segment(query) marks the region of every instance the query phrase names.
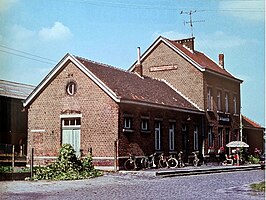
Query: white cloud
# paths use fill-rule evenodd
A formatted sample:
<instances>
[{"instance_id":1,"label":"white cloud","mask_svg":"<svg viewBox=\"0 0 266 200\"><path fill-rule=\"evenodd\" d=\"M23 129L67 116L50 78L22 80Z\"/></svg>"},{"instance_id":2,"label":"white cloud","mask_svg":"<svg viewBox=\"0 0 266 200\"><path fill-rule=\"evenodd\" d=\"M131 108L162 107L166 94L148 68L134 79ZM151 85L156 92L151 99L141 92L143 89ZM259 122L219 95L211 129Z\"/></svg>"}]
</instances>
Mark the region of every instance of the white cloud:
<instances>
[{"instance_id":1,"label":"white cloud","mask_svg":"<svg viewBox=\"0 0 266 200\"><path fill-rule=\"evenodd\" d=\"M64 25L60 22L55 22L53 26L49 28L42 28L38 33L39 37L44 40L48 41L53 40L64 40L68 39L72 37L72 34L69 28Z\"/></svg>"},{"instance_id":2,"label":"white cloud","mask_svg":"<svg viewBox=\"0 0 266 200\"><path fill-rule=\"evenodd\" d=\"M18 0L1 0L0 3L0 13L2 13L10 9L12 6L18 2Z\"/></svg>"},{"instance_id":3,"label":"white cloud","mask_svg":"<svg viewBox=\"0 0 266 200\"><path fill-rule=\"evenodd\" d=\"M235 0L237 1L220 1L219 4L219 10L220 10L225 13L223 14L229 15L229 14L233 16L244 20L255 21L263 21L265 16L265 6L264 1L239 1Z\"/></svg>"}]
</instances>

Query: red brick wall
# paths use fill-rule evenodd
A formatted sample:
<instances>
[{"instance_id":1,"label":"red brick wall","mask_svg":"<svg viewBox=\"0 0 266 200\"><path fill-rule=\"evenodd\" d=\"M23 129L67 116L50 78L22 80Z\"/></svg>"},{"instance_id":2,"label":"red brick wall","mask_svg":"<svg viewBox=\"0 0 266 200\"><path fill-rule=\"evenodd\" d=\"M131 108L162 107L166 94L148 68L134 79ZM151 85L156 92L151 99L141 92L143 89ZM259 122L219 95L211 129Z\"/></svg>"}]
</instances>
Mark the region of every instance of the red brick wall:
<instances>
[{"instance_id":1,"label":"red brick wall","mask_svg":"<svg viewBox=\"0 0 266 200\"><path fill-rule=\"evenodd\" d=\"M142 62L143 70L143 75L165 80L171 84L176 88L183 94L188 97L202 109L204 109L203 83L203 74L196 68L189 63L184 58L180 56L170 48L161 42ZM150 68L155 67L166 66L170 66L173 65L178 68L173 70L169 70L159 71L154 72L150 71Z\"/></svg>"},{"instance_id":2,"label":"red brick wall","mask_svg":"<svg viewBox=\"0 0 266 200\"><path fill-rule=\"evenodd\" d=\"M86 75L71 63L68 63L50 82L32 103L28 110L29 123L28 142L28 153L31 148L34 148L35 157L52 156L52 157L57 156L61 143L61 123L60 114L61 114L69 110L80 112L82 114L81 121L81 148L84 154L87 154L88 148L92 148L93 156L98 157L114 157L114 142L118 136L118 105ZM66 91L66 85L71 80L76 82L77 86L77 90L75 95L69 96ZM32 130L45 130L45 132L32 132ZM37 160L35 164L38 164Z\"/></svg>"},{"instance_id":3,"label":"red brick wall","mask_svg":"<svg viewBox=\"0 0 266 200\"><path fill-rule=\"evenodd\" d=\"M194 143L194 125L197 125L199 128L199 152L201 147L202 141L202 126L201 115L181 112L170 110L148 107L132 105L123 104L121 107L119 125L119 157L127 157L129 152L139 156L149 155L155 152L155 121L157 120L161 122L161 135L162 141L161 146L161 150L156 152L163 152L167 155L169 155L169 132L170 122L175 121L175 152L178 152L182 150L182 124L186 124L188 127L188 138L189 154L194 151L193 147ZM133 121L133 128L134 132L123 132L123 117L125 113L132 115ZM141 132L141 117L149 117L149 128L150 132ZM187 120L189 115L190 119L188 122Z\"/></svg>"}]
</instances>

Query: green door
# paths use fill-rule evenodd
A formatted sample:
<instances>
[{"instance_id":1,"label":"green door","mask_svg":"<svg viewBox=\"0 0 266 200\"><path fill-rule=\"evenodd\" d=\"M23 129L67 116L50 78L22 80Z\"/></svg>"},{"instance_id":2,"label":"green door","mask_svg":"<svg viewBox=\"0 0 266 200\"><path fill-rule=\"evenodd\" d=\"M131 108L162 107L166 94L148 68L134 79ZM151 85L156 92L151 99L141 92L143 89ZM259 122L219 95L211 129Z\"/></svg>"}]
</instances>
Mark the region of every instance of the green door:
<instances>
[{"instance_id":1,"label":"green door","mask_svg":"<svg viewBox=\"0 0 266 200\"><path fill-rule=\"evenodd\" d=\"M68 129L63 129L62 138L62 144L68 144L72 145L72 146L74 149L76 153L76 156L79 157L80 155L80 129L72 128L72 129L70 128L66 128Z\"/></svg>"}]
</instances>

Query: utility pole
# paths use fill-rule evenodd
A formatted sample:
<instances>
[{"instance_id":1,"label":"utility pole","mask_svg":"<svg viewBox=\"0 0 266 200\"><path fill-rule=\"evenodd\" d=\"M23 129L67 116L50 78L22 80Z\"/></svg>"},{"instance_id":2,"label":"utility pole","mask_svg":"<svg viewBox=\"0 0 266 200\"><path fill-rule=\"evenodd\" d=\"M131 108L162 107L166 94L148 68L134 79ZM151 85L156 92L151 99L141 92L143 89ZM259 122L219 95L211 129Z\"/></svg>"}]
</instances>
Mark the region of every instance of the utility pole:
<instances>
[{"instance_id":1,"label":"utility pole","mask_svg":"<svg viewBox=\"0 0 266 200\"><path fill-rule=\"evenodd\" d=\"M193 21L192 18L192 14L193 14L198 11L194 10L194 11L191 10L189 11L181 11L180 14L188 14L189 16L189 21L184 21L184 25L189 24L191 29L191 36L193 39L194 34L193 36L193 23L198 22L203 22L206 20Z\"/></svg>"}]
</instances>

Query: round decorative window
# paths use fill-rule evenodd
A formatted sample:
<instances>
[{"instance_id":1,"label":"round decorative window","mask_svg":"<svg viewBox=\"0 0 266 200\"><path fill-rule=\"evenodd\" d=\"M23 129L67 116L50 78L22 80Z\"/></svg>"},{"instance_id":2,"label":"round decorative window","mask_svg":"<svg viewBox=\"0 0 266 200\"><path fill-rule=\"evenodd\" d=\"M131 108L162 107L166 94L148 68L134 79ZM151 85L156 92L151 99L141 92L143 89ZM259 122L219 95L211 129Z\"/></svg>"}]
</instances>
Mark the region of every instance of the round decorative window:
<instances>
[{"instance_id":1,"label":"round decorative window","mask_svg":"<svg viewBox=\"0 0 266 200\"><path fill-rule=\"evenodd\" d=\"M68 83L66 89L67 94L72 96L73 95L75 94L76 90L76 83L72 81Z\"/></svg>"}]
</instances>

